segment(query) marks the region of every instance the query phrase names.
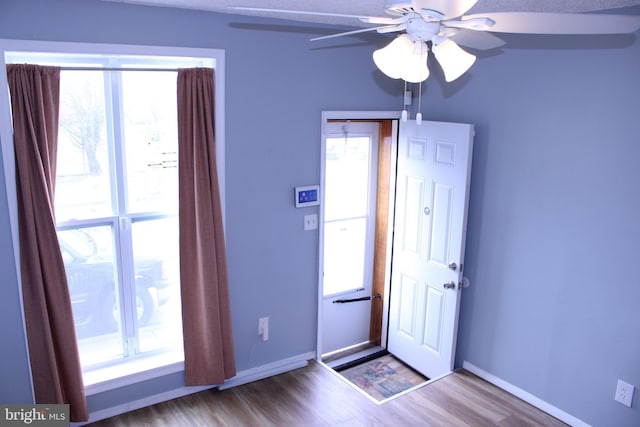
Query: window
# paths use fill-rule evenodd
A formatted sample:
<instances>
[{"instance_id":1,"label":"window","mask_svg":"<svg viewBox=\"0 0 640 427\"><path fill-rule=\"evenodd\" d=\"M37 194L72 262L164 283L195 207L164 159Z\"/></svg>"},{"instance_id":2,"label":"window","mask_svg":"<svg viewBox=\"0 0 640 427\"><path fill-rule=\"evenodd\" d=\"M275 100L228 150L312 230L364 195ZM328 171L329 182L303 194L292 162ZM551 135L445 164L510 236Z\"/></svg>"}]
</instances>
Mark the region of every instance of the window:
<instances>
[{"instance_id":1,"label":"window","mask_svg":"<svg viewBox=\"0 0 640 427\"><path fill-rule=\"evenodd\" d=\"M331 122L328 126L329 132L326 141L325 166L325 176L323 296L332 296L371 287L373 264L373 241L375 230L375 194L377 175L377 124L361 123L350 124L349 131L340 129L343 125Z\"/></svg>"},{"instance_id":2,"label":"window","mask_svg":"<svg viewBox=\"0 0 640 427\"><path fill-rule=\"evenodd\" d=\"M60 245L68 280L85 386L183 361L179 276L177 134L176 67L218 66L214 58L162 56L7 53L7 62L24 62L62 66L60 90L60 112L55 202L55 211Z\"/></svg>"},{"instance_id":3,"label":"window","mask_svg":"<svg viewBox=\"0 0 640 427\"><path fill-rule=\"evenodd\" d=\"M176 84L176 72L138 71L63 71L61 72L59 137L55 208L60 243L66 268L83 371L88 382L99 381L106 371L102 368L153 355L158 363L183 361L178 260L178 234L177 211L178 202Z\"/></svg>"}]
</instances>

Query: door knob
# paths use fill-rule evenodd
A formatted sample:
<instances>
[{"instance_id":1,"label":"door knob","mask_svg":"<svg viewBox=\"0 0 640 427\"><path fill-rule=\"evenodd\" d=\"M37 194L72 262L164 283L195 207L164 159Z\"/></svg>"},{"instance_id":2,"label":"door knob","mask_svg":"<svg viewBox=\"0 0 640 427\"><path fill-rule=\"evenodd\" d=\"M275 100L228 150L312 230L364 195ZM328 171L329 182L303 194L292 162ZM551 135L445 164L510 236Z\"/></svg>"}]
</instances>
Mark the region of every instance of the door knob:
<instances>
[{"instance_id":1,"label":"door knob","mask_svg":"<svg viewBox=\"0 0 640 427\"><path fill-rule=\"evenodd\" d=\"M453 281L449 281L449 282L443 284L443 287L446 289L455 289L456 285L457 284Z\"/></svg>"},{"instance_id":2,"label":"door knob","mask_svg":"<svg viewBox=\"0 0 640 427\"><path fill-rule=\"evenodd\" d=\"M448 268L454 271L457 270L457 264L455 262L451 262L453 263L448 264Z\"/></svg>"}]
</instances>

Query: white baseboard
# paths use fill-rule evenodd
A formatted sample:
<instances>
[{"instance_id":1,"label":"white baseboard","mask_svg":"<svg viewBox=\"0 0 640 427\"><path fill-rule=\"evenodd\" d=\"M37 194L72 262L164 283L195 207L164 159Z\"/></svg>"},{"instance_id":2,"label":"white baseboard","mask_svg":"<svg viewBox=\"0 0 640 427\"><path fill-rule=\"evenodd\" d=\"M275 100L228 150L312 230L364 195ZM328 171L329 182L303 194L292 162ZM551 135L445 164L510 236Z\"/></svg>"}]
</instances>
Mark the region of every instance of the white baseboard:
<instances>
[{"instance_id":1,"label":"white baseboard","mask_svg":"<svg viewBox=\"0 0 640 427\"><path fill-rule=\"evenodd\" d=\"M230 388L276 375L296 369L307 366L309 360L315 358L315 352L310 352L305 354L299 355L261 366L240 372L234 377L228 380L223 384L218 387L221 390Z\"/></svg>"},{"instance_id":2,"label":"white baseboard","mask_svg":"<svg viewBox=\"0 0 640 427\"><path fill-rule=\"evenodd\" d=\"M509 383L494 375L478 367L467 361L463 361L463 368L483 379L510 393L537 408L570 425L574 427L591 427L590 425L531 394L510 383Z\"/></svg>"},{"instance_id":3,"label":"white baseboard","mask_svg":"<svg viewBox=\"0 0 640 427\"><path fill-rule=\"evenodd\" d=\"M90 413L89 421L80 423L70 423L74 427L92 423L128 412L170 400L216 387L217 386L203 386L189 387L185 386L172 390L143 398L135 401L129 402L119 405Z\"/></svg>"},{"instance_id":4,"label":"white baseboard","mask_svg":"<svg viewBox=\"0 0 640 427\"><path fill-rule=\"evenodd\" d=\"M308 360L315 358L315 352L309 352L265 365L239 372L236 376L228 380L223 385L217 386L182 387L134 401L90 413L90 419L85 423L70 423L75 427L95 422L128 412L191 394L217 387L221 390L237 386L269 377L303 367L308 365Z\"/></svg>"}]
</instances>

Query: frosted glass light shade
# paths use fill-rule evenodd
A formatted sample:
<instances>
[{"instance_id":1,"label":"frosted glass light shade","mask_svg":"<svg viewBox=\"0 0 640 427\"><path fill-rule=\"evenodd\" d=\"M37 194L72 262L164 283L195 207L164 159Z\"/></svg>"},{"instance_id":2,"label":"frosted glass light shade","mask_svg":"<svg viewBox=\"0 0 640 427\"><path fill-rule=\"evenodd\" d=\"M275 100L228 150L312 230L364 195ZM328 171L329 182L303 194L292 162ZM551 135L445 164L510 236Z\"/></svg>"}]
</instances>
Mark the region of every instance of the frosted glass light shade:
<instances>
[{"instance_id":1,"label":"frosted glass light shade","mask_svg":"<svg viewBox=\"0 0 640 427\"><path fill-rule=\"evenodd\" d=\"M454 81L467 71L472 66L476 59L476 57L462 49L453 40L448 39L438 44L434 44L432 48L434 55L444 71L446 81L449 82Z\"/></svg>"},{"instance_id":2,"label":"frosted glass light shade","mask_svg":"<svg viewBox=\"0 0 640 427\"><path fill-rule=\"evenodd\" d=\"M408 82L417 83L424 81L429 77L429 70L427 64L428 53L429 51L427 44L423 41L416 41L414 44L414 48L412 54L406 58L404 74L402 78Z\"/></svg>"},{"instance_id":3,"label":"frosted glass light shade","mask_svg":"<svg viewBox=\"0 0 640 427\"><path fill-rule=\"evenodd\" d=\"M409 82L416 83L423 81L430 75L427 66L428 47L424 41L411 41L407 35L403 34L396 38L388 45L373 52L373 59L377 67L386 75L392 78L397 79L401 78Z\"/></svg>"},{"instance_id":4,"label":"frosted glass light shade","mask_svg":"<svg viewBox=\"0 0 640 427\"><path fill-rule=\"evenodd\" d=\"M397 79L401 78L404 72L405 64L405 59L411 55L413 51L413 44L406 35L401 35L396 38L386 46L373 52L373 60L377 67L386 75L391 78Z\"/></svg>"}]
</instances>

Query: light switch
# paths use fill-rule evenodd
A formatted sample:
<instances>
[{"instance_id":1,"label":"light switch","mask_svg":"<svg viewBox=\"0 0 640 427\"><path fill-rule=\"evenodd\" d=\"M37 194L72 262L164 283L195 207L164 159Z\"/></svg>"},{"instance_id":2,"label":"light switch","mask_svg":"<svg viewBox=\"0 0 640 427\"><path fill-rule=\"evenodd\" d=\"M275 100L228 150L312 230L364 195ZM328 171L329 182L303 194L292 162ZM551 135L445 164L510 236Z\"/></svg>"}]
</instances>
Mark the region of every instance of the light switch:
<instances>
[{"instance_id":1,"label":"light switch","mask_svg":"<svg viewBox=\"0 0 640 427\"><path fill-rule=\"evenodd\" d=\"M319 215L315 214L304 215L304 229L305 231L314 230L318 228L318 216Z\"/></svg>"}]
</instances>

